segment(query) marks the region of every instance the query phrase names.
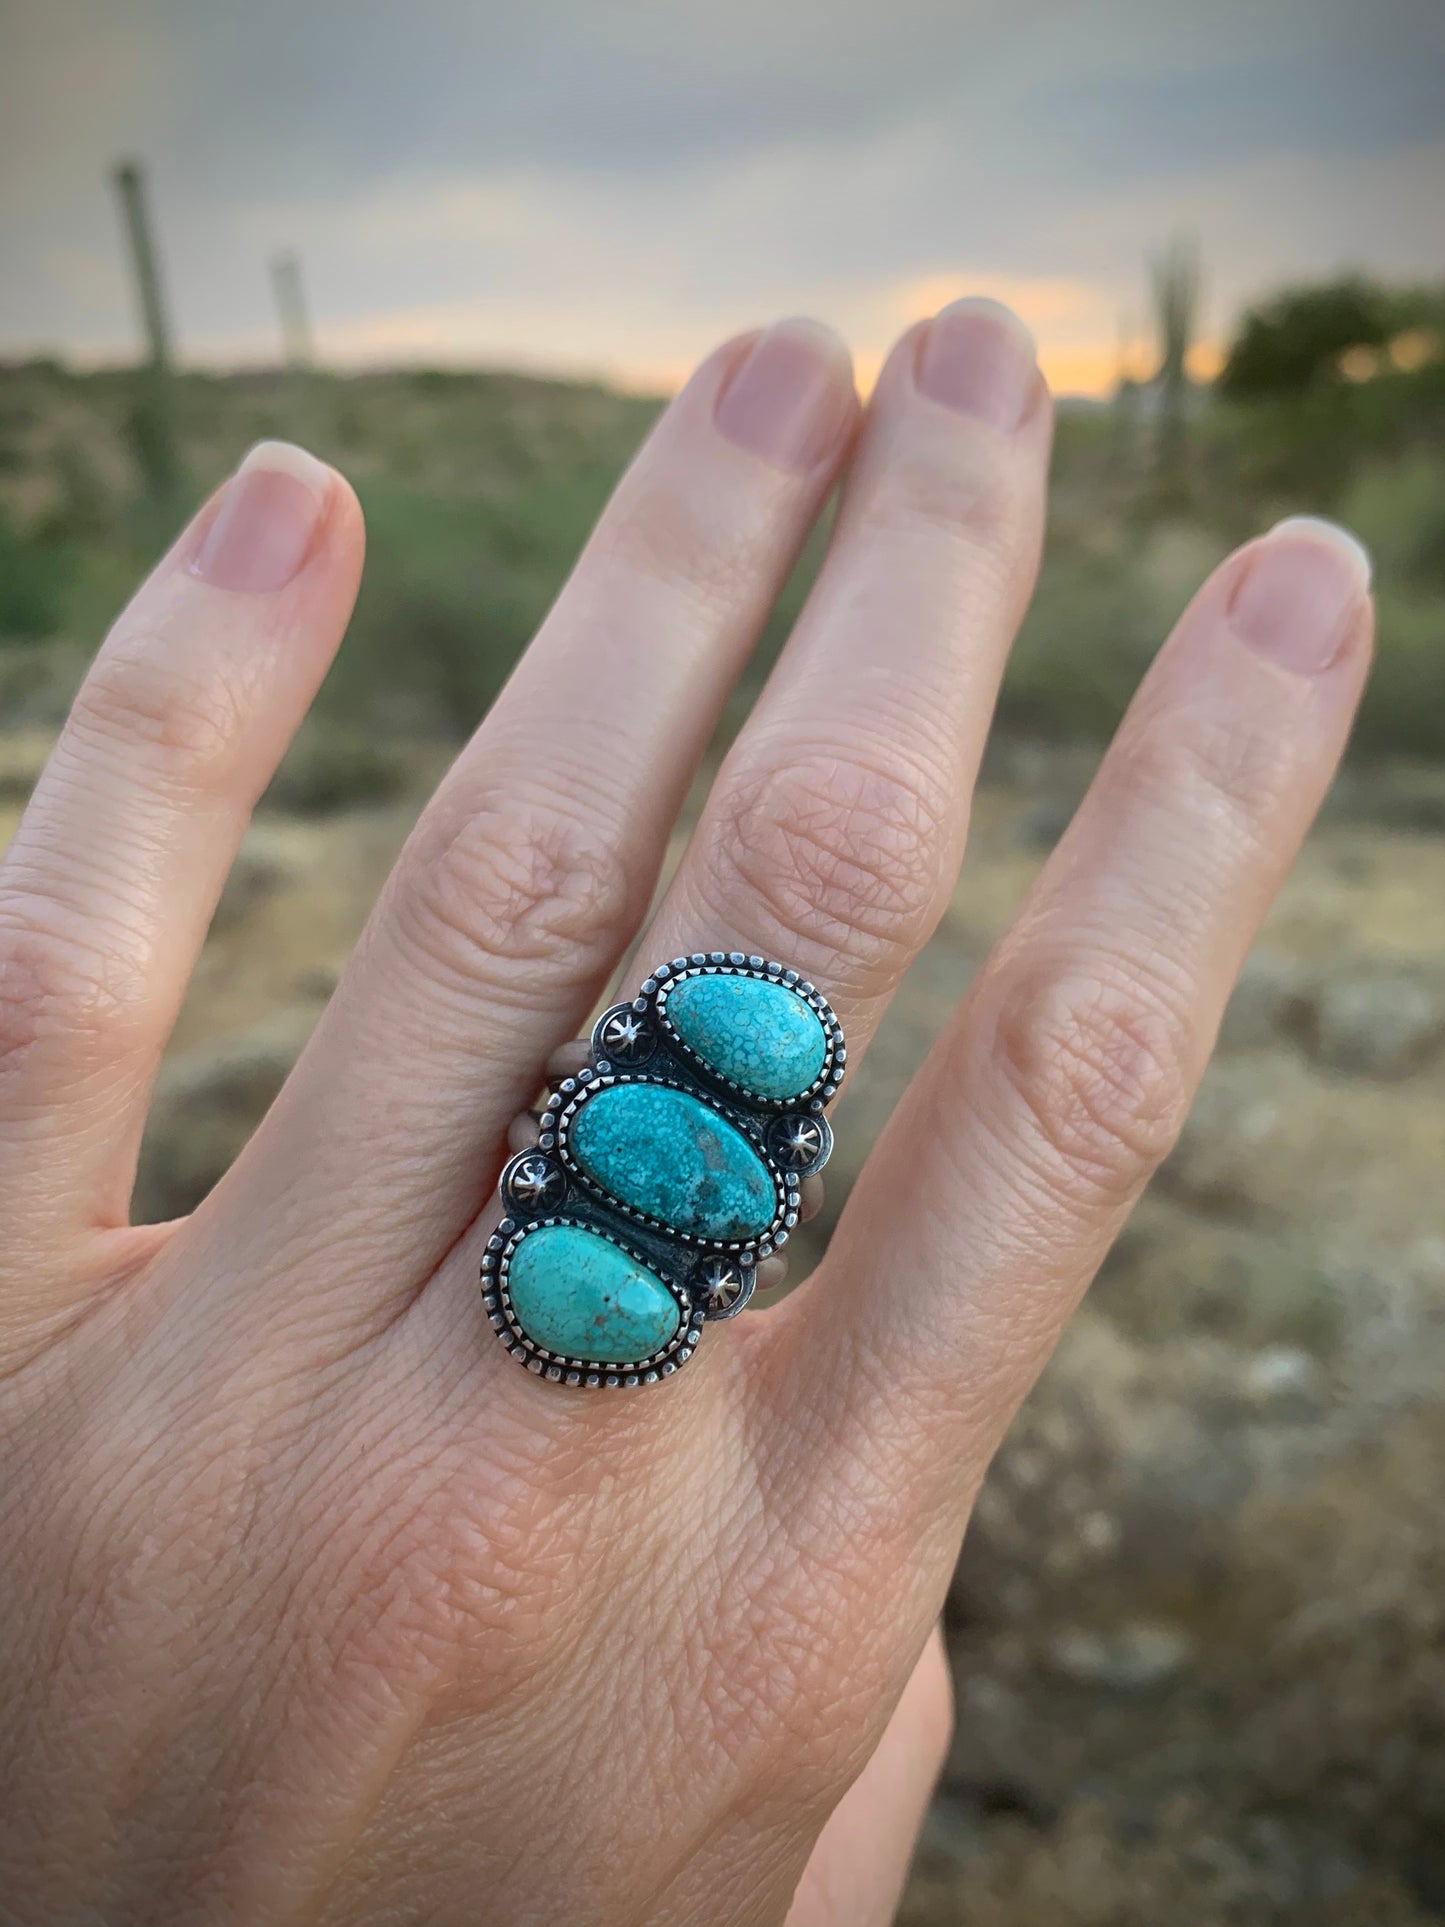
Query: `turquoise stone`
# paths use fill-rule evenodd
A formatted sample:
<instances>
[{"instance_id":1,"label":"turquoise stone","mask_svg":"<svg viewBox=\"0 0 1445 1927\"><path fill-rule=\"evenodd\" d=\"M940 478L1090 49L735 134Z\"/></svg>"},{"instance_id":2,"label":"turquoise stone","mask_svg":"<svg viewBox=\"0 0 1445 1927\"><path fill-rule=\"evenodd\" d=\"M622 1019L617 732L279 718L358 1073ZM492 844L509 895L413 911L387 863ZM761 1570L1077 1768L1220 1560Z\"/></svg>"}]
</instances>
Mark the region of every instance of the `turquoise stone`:
<instances>
[{"instance_id":1,"label":"turquoise stone","mask_svg":"<svg viewBox=\"0 0 1445 1927\"><path fill-rule=\"evenodd\" d=\"M773 1220L777 1202L769 1169L742 1133L707 1105L687 1093L658 1085L635 1083L606 1087L582 1104L571 1125L570 1150L578 1165L614 1199L679 1231L697 1237L731 1242L761 1235Z\"/></svg>"},{"instance_id":2,"label":"turquoise stone","mask_svg":"<svg viewBox=\"0 0 1445 1927\"><path fill-rule=\"evenodd\" d=\"M677 1301L660 1278L605 1236L577 1225L543 1225L527 1233L517 1244L509 1262L508 1283L514 1314L530 1338L551 1352L596 1363L627 1362L651 1356L661 1350L676 1333L683 1317Z\"/></svg>"},{"instance_id":3,"label":"turquoise stone","mask_svg":"<svg viewBox=\"0 0 1445 1927\"><path fill-rule=\"evenodd\" d=\"M698 1057L724 1077L769 1100L782 1101L812 1088L826 1061L827 1039L821 1020L803 998L782 983L744 977L706 976L682 979L668 994L665 1013L681 1038Z\"/></svg>"}]
</instances>

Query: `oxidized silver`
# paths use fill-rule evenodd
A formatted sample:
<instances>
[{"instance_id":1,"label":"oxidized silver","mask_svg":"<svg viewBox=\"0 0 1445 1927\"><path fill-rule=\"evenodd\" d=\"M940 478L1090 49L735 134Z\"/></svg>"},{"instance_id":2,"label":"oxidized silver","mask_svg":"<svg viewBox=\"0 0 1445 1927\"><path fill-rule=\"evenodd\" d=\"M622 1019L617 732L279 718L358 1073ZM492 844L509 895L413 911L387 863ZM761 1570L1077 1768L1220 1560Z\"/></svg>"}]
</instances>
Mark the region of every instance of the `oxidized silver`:
<instances>
[{"instance_id":1,"label":"oxidized silver","mask_svg":"<svg viewBox=\"0 0 1445 1927\"><path fill-rule=\"evenodd\" d=\"M509 1158L498 1181L504 1216L489 1241L482 1262L483 1301L491 1324L512 1356L536 1374L569 1385L614 1387L653 1383L676 1372L693 1356L703 1325L737 1316L753 1297L758 1263L782 1249L798 1221L800 1181L822 1170L832 1151L833 1133L822 1111L838 1091L847 1063L842 1028L826 999L795 971L761 957L716 951L677 958L653 971L633 999L604 1010L591 1031L589 1066L550 1093L541 1116L537 1146ZM602 1090L629 1082L679 1089L704 1104L743 1135L773 1180L774 1210L766 1229L746 1240L717 1240L685 1233L612 1197L574 1158L569 1141L577 1114ZM677 1301L681 1321L670 1343L653 1356L600 1363L548 1351L527 1333L516 1316L507 1285L511 1256L526 1233L556 1223L599 1232L662 1280ZM800 997L820 1020L825 1040L824 1061L812 1085L798 1096L778 1102L725 1077L690 1048L667 1017L668 996L679 981L702 975L725 975L779 983Z\"/></svg>"}]
</instances>

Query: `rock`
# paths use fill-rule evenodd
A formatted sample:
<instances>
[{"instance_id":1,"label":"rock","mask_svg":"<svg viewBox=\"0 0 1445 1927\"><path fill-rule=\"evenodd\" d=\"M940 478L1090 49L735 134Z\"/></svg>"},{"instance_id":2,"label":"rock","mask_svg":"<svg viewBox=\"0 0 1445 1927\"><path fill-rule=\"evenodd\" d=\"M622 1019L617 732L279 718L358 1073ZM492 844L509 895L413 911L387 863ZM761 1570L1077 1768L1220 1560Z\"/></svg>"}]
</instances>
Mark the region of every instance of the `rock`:
<instances>
[{"instance_id":1,"label":"rock","mask_svg":"<svg viewBox=\"0 0 1445 1927\"><path fill-rule=\"evenodd\" d=\"M295 979L293 987L295 996L304 1001L325 1004L335 992L340 979L340 971L337 966L329 964L317 964L304 969Z\"/></svg>"},{"instance_id":2,"label":"rock","mask_svg":"<svg viewBox=\"0 0 1445 1927\"><path fill-rule=\"evenodd\" d=\"M1106 1259L1090 1295L1090 1304L1130 1337L1152 1346L1209 1336L1254 1355L1279 1348L1323 1356L1333 1355L1341 1338L1342 1304L1325 1265L1309 1239L1268 1219L1261 1225L1214 1213L1207 1216L1161 1189L1148 1195Z\"/></svg>"},{"instance_id":3,"label":"rock","mask_svg":"<svg viewBox=\"0 0 1445 1927\"><path fill-rule=\"evenodd\" d=\"M1313 1019L1312 1054L1320 1064L1341 1073L1384 1079L1403 1077L1424 1066L1445 1038L1445 984L1422 973L1400 969L1384 969L1337 976L1326 984L1319 994Z\"/></svg>"},{"instance_id":4,"label":"rock","mask_svg":"<svg viewBox=\"0 0 1445 1927\"><path fill-rule=\"evenodd\" d=\"M1123 1693L1145 1692L1166 1684L1182 1671L1193 1653L1193 1642L1181 1629L1161 1623L1139 1621L1103 1631L1075 1627L1063 1629L1051 1640L1048 1656L1054 1670L1075 1683Z\"/></svg>"},{"instance_id":5,"label":"rock","mask_svg":"<svg viewBox=\"0 0 1445 1927\"><path fill-rule=\"evenodd\" d=\"M1248 1360L1243 1373L1244 1389L1253 1402L1262 1408L1307 1411L1317 1404L1321 1390L1319 1369L1314 1359L1300 1347L1280 1345L1265 1348Z\"/></svg>"},{"instance_id":6,"label":"rock","mask_svg":"<svg viewBox=\"0 0 1445 1927\"><path fill-rule=\"evenodd\" d=\"M275 1097L300 1052L314 1022L315 1009L288 1011L243 1035L200 1046L173 1059L162 1069L143 1146L133 1208L136 1221L155 1222L182 1215L195 1207L231 1165Z\"/></svg>"},{"instance_id":7,"label":"rock","mask_svg":"<svg viewBox=\"0 0 1445 1927\"><path fill-rule=\"evenodd\" d=\"M1256 1478L1249 1437L1240 1423L1239 1358L1226 1346L1198 1341L1163 1352L1141 1348L1088 1308L1077 1316L1034 1394L1017 1417L979 1495L949 1599L954 1622L981 1630L1044 1624L1115 1624L1153 1617L1149 1600L1166 1587L1172 1615L1184 1600L1208 1595L1220 1543Z\"/></svg>"},{"instance_id":8,"label":"rock","mask_svg":"<svg viewBox=\"0 0 1445 1927\"><path fill-rule=\"evenodd\" d=\"M1230 998L1220 1030L1219 1043L1222 1050L1245 1050L1265 1048L1297 1038L1309 1010L1309 986L1302 968L1279 953L1261 947L1250 954Z\"/></svg>"},{"instance_id":9,"label":"rock","mask_svg":"<svg viewBox=\"0 0 1445 1927\"><path fill-rule=\"evenodd\" d=\"M218 932L235 927L284 887L299 877L300 867L282 835L271 824L256 822L251 825L233 862L212 920L212 930Z\"/></svg>"},{"instance_id":10,"label":"rock","mask_svg":"<svg viewBox=\"0 0 1445 1927\"><path fill-rule=\"evenodd\" d=\"M413 775L404 756L390 740L380 739L370 733L325 723L313 714L302 727L272 781L265 798L272 807L304 816L321 816L362 807L393 802L407 793Z\"/></svg>"},{"instance_id":11,"label":"rock","mask_svg":"<svg viewBox=\"0 0 1445 1927\"><path fill-rule=\"evenodd\" d=\"M1162 1190L1204 1210L1234 1210L1252 1205L1257 1195L1259 1159L1281 1124L1281 1111L1267 1067L1251 1062L1240 1066L1217 1067L1207 1076L1186 1121L1176 1147L1160 1171L1158 1181Z\"/></svg>"}]
</instances>

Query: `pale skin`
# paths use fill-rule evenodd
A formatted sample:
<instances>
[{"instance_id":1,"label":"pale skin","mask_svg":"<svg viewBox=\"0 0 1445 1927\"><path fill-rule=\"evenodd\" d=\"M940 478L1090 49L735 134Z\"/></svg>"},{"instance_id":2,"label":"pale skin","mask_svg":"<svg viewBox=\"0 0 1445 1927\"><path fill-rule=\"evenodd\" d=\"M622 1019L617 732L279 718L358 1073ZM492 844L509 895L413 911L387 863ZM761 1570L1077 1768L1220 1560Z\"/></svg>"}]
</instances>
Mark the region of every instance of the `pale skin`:
<instances>
[{"instance_id":1,"label":"pale skin","mask_svg":"<svg viewBox=\"0 0 1445 1927\"><path fill-rule=\"evenodd\" d=\"M846 353L822 328L793 322L718 349L659 422L513 679L419 821L304 1058L238 1164L187 1222L131 1228L127 1205L152 1078L245 821L341 640L361 567L362 520L344 481L297 451L263 446L185 532L109 635L0 872L0 1539L0 1889L15 1923L479 1923L494 1927L883 1927L893 1912L951 1721L936 1621L974 1496L1002 1433L1187 1110L1237 968L1334 771L1367 668L1372 622L1364 560L1337 531L1293 522L1245 546L1205 583L1152 667L1079 815L875 1146L820 1269L790 1298L709 1331L687 1371L654 1389L571 1393L520 1371L487 1329L476 1282L497 1172L550 1054L580 1033L640 929L639 965L712 947L783 957L820 984L846 1026L854 1080L889 998L951 896L995 687L1034 577L1043 512L1050 404L1021 325L978 302L948 310L898 343L860 425ZM807 610L721 772L676 877L649 911L665 840L721 705L809 526L845 470L844 504Z\"/></svg>"}]
</instances>

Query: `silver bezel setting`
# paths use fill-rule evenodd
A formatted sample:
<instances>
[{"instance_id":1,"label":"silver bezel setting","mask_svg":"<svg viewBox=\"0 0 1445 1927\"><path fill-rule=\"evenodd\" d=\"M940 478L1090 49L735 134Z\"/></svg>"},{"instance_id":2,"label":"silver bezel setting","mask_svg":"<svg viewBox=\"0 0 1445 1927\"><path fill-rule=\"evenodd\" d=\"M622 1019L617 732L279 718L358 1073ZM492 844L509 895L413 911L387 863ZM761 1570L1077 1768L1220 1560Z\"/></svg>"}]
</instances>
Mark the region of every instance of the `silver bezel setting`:
<instances>
[{"instance_id":1,"label":"silver bezel setting","mask_svg":"<svg viewBox=\"0 0 1445 1927\"><path fill-rule=\"evenodd\" d=\"M798 1178L780 1166L757 1129L710 1093L672 1077L636 1072L615 1072L596 1070L565 1081L549 1099L540 1124L538 1152L553 1153L571 1178L631 1221L647 1225L692 1248L733 1254L748 1253L764 1259L785 1244L798 1219L800 1195ZM774 1188L774 1213L766 1229L751 1238L723 1240L681 1231L663 1219L645 1213L621 1201L581 1165L569 1142L577 1113L602 1091L625 1085L638 1085L674 1090L702 1104L743 1137L768 1172Z\"/></svg>"},{"instance_id":2,"label":"silver bezel setting","mask_svg":"<svg viewBox=\"0 0 1445 1927\"><path fill-rule=\"evenodd\" d=\"M573 1386L617 1388L654 1383L675 1373L692 1357L707 1314L682 1285L660 1272L652 1259L601 1227L566 1213L517 1224L512 1218L504 1219L489 1240L482 1262L483 1303L491 1323L512 1355L537 1375ZM512 1257L525 1238L539 1230L562 1224L603 1237L663 1282L680 1308L678 1332L663 1349L642 1359L596 1362L553 1352L532 1338L515 1314L508 1283Z\"/></svg>"},{"instance_id":3,"label":"silver bezel setting","mask_svg":"<svg viewBox=\"0 0 1445 1927\"><path fill-rule=\"evenodd\" d=\"M481 1280L488 1319L510 1355L539 1377L582 1388L631 1387L671 1377L694 1353L703 1325L740 1315L753 1297L759 1263L783 1247L800 1218L800 1182L826 1165L834 1138L823 1110L842 1082L848 1054L841 1026L826 999L799 973L763 957L717 951L676 958L652 971L635 998L604 1010L592 1029L592 1065L561 1082L545 1101L536 1146L510 1156L497 1182L504 1216L485 1248ZM578 1163L569 1142L576 1115L601 1091L629 1082L674 1089L702 1103L742 1135L767 1170L774 1186L775 1212L765 1231L748 1240L718 1240L684 1232L619 1200ZM529 1233L553 1225L567 1225L600 1235L664 1282L683 1314L678 1331L666 1347L649 1358L598 1363L554 1353L531 1337L516 1315L507 1282L513 1253ZM703 975L738 976L781 984L802 998L823 1024L827 1046L821 1072L807 1090L782 1100L764 1097L720 1073L687 1045L666 1015L667 997L679 981Z\"/></svg>"},{"instance_id":4,"label":"silver bezel setting","mask_svg":"<svg viewBox=\"0 0 1445 1927\"><path fill-rule=\"evenodd\" d=\"M675 959L659 968L644 982L632 1008L640 1014L655 1012L657 1025L670 1048L710 1083L753 1108L775 1113L804 1108L819 1111L837 1092L846 1068L846 1046L840 1024L828 1002L812 983L778 962L742 953L711 952ZM826 1044L824 1061L817 1077L806 1089L781 1099L766 1096L725 1076L687 1044L667 1014L668 997L680 982L707 976L727 976L777 984L796 994L822 1023Z\"/></svg>"}]
</instances>

